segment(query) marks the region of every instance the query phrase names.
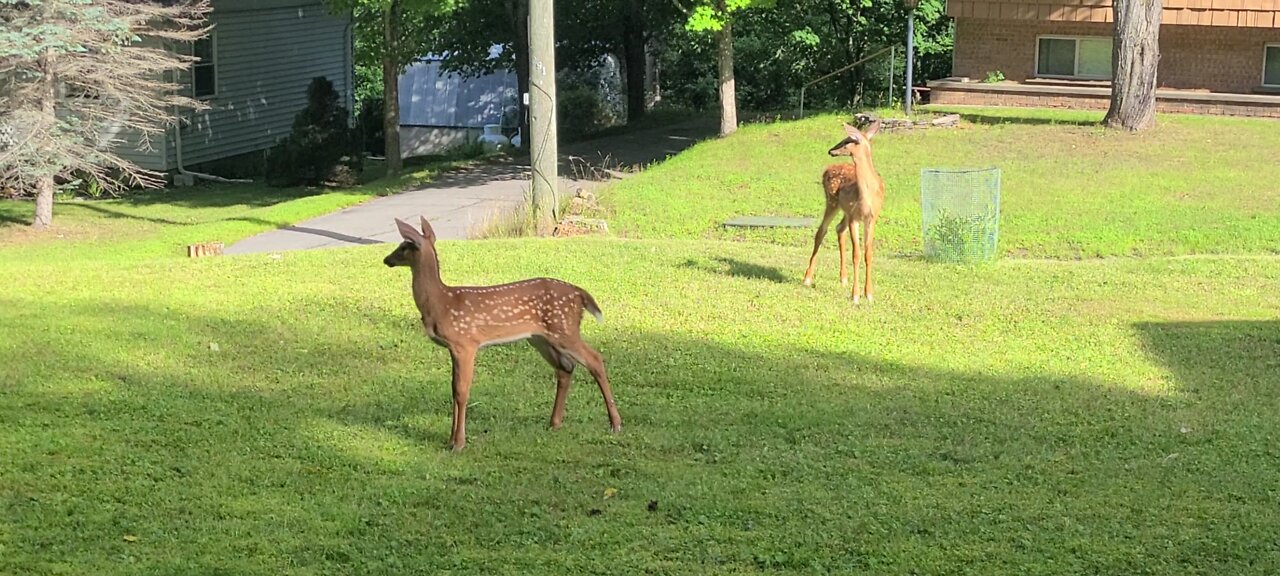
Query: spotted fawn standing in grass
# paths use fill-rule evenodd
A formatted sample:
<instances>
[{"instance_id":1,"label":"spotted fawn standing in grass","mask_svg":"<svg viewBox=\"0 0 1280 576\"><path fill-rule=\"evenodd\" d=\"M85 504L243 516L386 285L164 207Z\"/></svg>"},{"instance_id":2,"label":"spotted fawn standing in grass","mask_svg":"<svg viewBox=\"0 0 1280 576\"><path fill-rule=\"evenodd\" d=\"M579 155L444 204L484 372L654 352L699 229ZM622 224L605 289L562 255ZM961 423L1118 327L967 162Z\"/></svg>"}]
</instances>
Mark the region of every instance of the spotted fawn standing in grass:
<instances>
[{"instance_id":1,"label":"spotted fawn standing in grass","mask_svg":"<svg viewBox=\"0 0 1280 576\"><path fill-rule=\"evenodd\" d=\"M448 349L452 359L453 425L449 446L455 451L463 450L466 442L465 427L466 413L477 351L485 346L527 340L556 371L557 387L550 423L552 429L560 428L563 420L566 400L576 364L584 364L596 381L602 393L612 432L620 432L621 424L608 381L602 356L581 339L580 326L584 309L603 322L601 310L590 294L577 286L551 278L537 278L501 285L477 287L446 286L441 279L434 232L424 217L419 231L397 218L396 223L404 241L383 260L388 267L407 266L412 270L412 292L427 336L435 343Z\"/></svg>"},{"instance_id":2,"label":"spotted fawn standing in grass","mask_svg":"<svg viewBox=\"0 0 1280 576\"><path fill-rule=\"evenodd\" d=\"M844 127L847 137L828 150L829 156L849 156L853 162L846 164L834 164L827 167L823 175L824 196L826 203L824 214L815 234L813 251L804 278L804 285L812 285L818 251L836 211L843 211L843 216L836 229L840 253L840 280L842 285L848 285L848 277L845 265L846 231L852 248L853 276L852 298L855 304L859 302L858 279L858 258L859 252L857 229L861 223L863 249L865 261L865 283L863 292L868 302L872 302L872 264L874 249L874 227L881 210L884 198L885 186L872 161L871 140L880 128L880 121L873 121L864 134L855 127L845 123Z\"/></svg>"}]
</instances>

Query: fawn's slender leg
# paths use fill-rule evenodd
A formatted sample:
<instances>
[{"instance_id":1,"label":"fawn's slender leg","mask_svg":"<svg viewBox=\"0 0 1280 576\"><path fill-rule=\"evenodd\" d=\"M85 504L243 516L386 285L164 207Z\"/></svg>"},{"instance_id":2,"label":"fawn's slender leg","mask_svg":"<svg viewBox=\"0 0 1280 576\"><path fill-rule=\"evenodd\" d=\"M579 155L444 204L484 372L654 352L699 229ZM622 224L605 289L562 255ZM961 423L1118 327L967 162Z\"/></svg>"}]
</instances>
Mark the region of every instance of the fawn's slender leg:
<instances>
[{"instance_id":1,"label":"fawn's slender leg","mask_svg":"<svg viewBox=\"0 0 1280 576\"><path fill-rule=\"evenodd\" d=\"M849 231L849 219L846 214L836 226L836 232L839 246L840 260L840 282L842 286L848 286L848 275L846 266L847 240L852 238Z\"/></svg>"},{"instance_id":2,"label":"fawn's slender leg","mask_svg":"<svg viewBox=\"0 0 1280 576\"><path fill-rule=\"evenodd\" d=\"M855 304L860 302L858 282L859 278L859 241L858 237L859 221L850 218L851 222L849 228L850 241L852 246L852 265L853 271L852 294L852 298Z\"/></svg>"},{"instance_id":3,"label":"fawn's slender leg","mask_svg":"<svg viewBox=\"0 0 1280 576\"><path fill-rule=\"evenodd\" d=\"M550 428L554 430L560 428L564 418L567 395L572 383L572 373L575 365L574 361L556 350L547 342L540 338L531 338L530 342L556 371L557 389L550 421Z\"/></svg>"},{"instance_id":4,"label":"fawn's slender leg","mask_svg":"<svg viewBox=\"0 0 1280 576\"><path fill-rule=\"evenodd\" d=\"M813 283L817 255L830 223L833 218L838 207L835 203L828 201L823 216L814 236L814 245L809 264L804 277L803 284L810 287Z\"/></svg>"},{"instance_id":5,"label":"fawn's slender leg","mask_svg":"<svg viewBox=\"0 0 1280 576\"><path fill-rule=\"evenodd\" d=\"M622 423L613 398L602 356L584 341L578 340L571 349L566 350L587 367L598 385L603 397L611 428L614 433L620 432Z\"/></svg>"},{"instance_id":6,"label":"fawn's slender leg","mask_svg":"<svg viewBox=\"0 0 1280 576\"><path fill-rule=\"evenodd\" d=\"M874 232L875 218L869 218L865 223L863 233L863 249L865 261L865 283L864 292L869 303L873 300L872 277L872 264L874 249Z\"/></svg>"},{"instance_id":7,"label":"fawn's slender leg","mask_svg":"<svg viewBox=\"0 0 1280 576\"><path fill-rule=\"evenodd\" d=\"M551 417L550 428L554 430L560 428L563 422L567 398L572 382L572 373L561 369L556 369L557 381L557 389Z\"/></svg>"},{"instance_id":8,"label":"fawn's slender leg","mask_svg":"<svg viewBox=\"0 0 1280 576\"><path fill-rule=\"evenodd\" d=\"M460 451L465 447L466 441L465 430L466 410L474 372L475 348L458 346L450 349L453 366L453 389L454 411L453 428L450 444L451 449L456 452Z\"/></svg>"}]
</instances>

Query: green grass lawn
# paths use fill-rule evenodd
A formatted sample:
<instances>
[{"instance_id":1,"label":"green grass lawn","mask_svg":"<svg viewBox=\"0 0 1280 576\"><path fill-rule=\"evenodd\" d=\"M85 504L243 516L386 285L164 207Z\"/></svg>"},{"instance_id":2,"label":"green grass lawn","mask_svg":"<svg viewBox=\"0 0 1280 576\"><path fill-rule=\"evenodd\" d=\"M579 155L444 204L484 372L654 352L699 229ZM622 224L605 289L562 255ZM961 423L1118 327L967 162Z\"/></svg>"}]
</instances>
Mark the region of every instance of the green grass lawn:
<instances>
[{"instance_id":1,"label":"green grass lawn","mask_svg":"<svg viewBox=\"0 0 1280 576\"><path fill-rule=\"evenodd\" d=\"M75 259L128 260L185 256L185 245L217 240L227 244L266 231L309 219L429 181L441 171L466 163L462 160L435 159L414 162L394 178L377 178L350 189L276 188L259 183L239 184L203 183L195 187L153 190L113 199L91 200L61 199L56 203L53 233L34 233L27 230L35 206L29 201L0 201L0 263Z\"/></svg>"},{"instance_id":2,"label":"green grass lawn","mask_svg":"<svg viewBox=\"0 0 1280 576\"><path fill-rule=\"evenodd\" d=\"M408 290L408 273L380 264L390 245L187 261L177 248L259 211L281 210L265 220L297 218L290 200L271 205L229 199L223 207L186 207L178 196L117 209L191 225L122 221L63 205L57 216L63 231L106 229L101 237L34 238L14 226L0 227L0 384L0 574L1011 574L1274 574L1280 571L1280 417L1280 259L1265 254L1266 234L1207 235L1202 246L1174 233L1143 249L1163 253L1213 252L1211 256L1062 260L1011 257L978 267L930 265L913 258L878 259L876 304L854 308L837 282L834 245L821 263L816 289L799 286L808 248L784 235L743 243L689 222L720 208L709 192L672 180L669 188L696 196L670 213L678 239L501 240L441 243L445 281L473 285L549 274L584 286L601 302L607 322L584 324L584 337L604 353L624 423L623 434L609 435L600 396L584 373L578 376L562 431L545 430L554 394L553 374L527 345L489 348L480 354L464 454L448 454L449 356L424 338ZM613 191L614 218L628 236L663 235L621 209L650 177L689 166L681 156ZM808 122L747 128L741 137L701 145L689 158L720 156L768 130L819 131ZM1092 237L1042 224L1046 240L1031 253L1057 256L1066 239ZM1086 209L1072 219L1080 230L1133 233ZM1008 130L1063 130L1061 126L1012 125L970 128L979 143ZM1177 213L1158 205L1148 218L1174 231ZM905 229L883 239L909 253ZM817 201L815 184L800 192Z\"/></svg>"},{"instance_id":3,"label":"green grass lawn","mask_svg":"<svg viewBox=\"0 0 1280 576\"><path fill-rule=\"evenodd\" d=\"M1139 135L1117 134L1096 126L1100 113L965 109L965 125L954 130L883 133L874 140L875 163L886 183L886 203L877 231L883 254L917 254L921 251L920 169L1000 167L1002 175L1001 251L1006 255L1057 258L1215 253L1278 253L1280 248L1275 231L1280 229L1280 163L1274 160L1280 145L1280 126L1274 121L1163 115L1156 131ZM800 121L745 126L731 140L703 143L641 175L621 183L604 199L615 212L610 228L629 238L752 239L800 247L812 244L811 229L743 233L720 227L730 217L749 215L820 216L823 208L821 174L826 164L849 160L828 158L825 151L844 137L840 122L849 118L826 115Z\"/></svg>"}]
</instances>

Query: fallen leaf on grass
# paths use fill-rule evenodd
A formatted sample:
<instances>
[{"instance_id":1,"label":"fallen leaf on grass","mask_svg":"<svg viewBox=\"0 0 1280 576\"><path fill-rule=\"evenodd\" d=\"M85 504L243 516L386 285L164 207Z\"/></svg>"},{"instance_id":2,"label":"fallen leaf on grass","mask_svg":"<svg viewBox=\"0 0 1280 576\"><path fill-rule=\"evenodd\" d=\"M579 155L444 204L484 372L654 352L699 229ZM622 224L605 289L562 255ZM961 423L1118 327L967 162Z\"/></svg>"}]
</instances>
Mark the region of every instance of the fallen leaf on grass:
<instances>
[{"instance_id":1,"label":"fallen leaf on grass","mask_svg":"<svg viewBox=\"0 0 1280 576\"><path fill-rule=\"evenodd\" d=\"M617 495L618 490L615 488L607 488L603 494L604 499L609 499Z\"/></svg>"},{"instance_id":2,"label":"fallen leaf on grass","mask_svg":"<svg viewBox=\"0 0 1280 576\"><path fill-rule=\"evenodd\" d=\"M125 542L134 543L139 541L139 537L135 535L127 534L122 537Z\"/></svg>"}]
</instances>

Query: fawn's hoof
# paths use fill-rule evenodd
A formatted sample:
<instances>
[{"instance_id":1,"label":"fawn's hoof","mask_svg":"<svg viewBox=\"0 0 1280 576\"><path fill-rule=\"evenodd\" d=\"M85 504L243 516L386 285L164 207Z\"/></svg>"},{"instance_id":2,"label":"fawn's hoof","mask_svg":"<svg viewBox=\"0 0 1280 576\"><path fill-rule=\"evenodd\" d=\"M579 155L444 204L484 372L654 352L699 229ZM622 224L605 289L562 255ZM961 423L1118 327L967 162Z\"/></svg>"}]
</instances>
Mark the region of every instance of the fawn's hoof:
<instances>
[{"instance_id":1,"label":"fawn's hoof","mask_svg":"<svg viewBox=\"0 0 1280 576\"><path fill-rule=\"evenodd\" d=\"M619 434L621 431L622 427L620 422L611 425L611 433L614 434Z\"/></svg>"},{"instance_id":2,"label":"fawn's hoof","mask_svg":"<svg viewBox=\"0 0 1280 576\"><path fill-rule=\"evenodd\" d=\"M812 287L813 285L813 279L808 277L807 277L803 279L802 284L807 287Z\"/></svg>"}]
</instances>

